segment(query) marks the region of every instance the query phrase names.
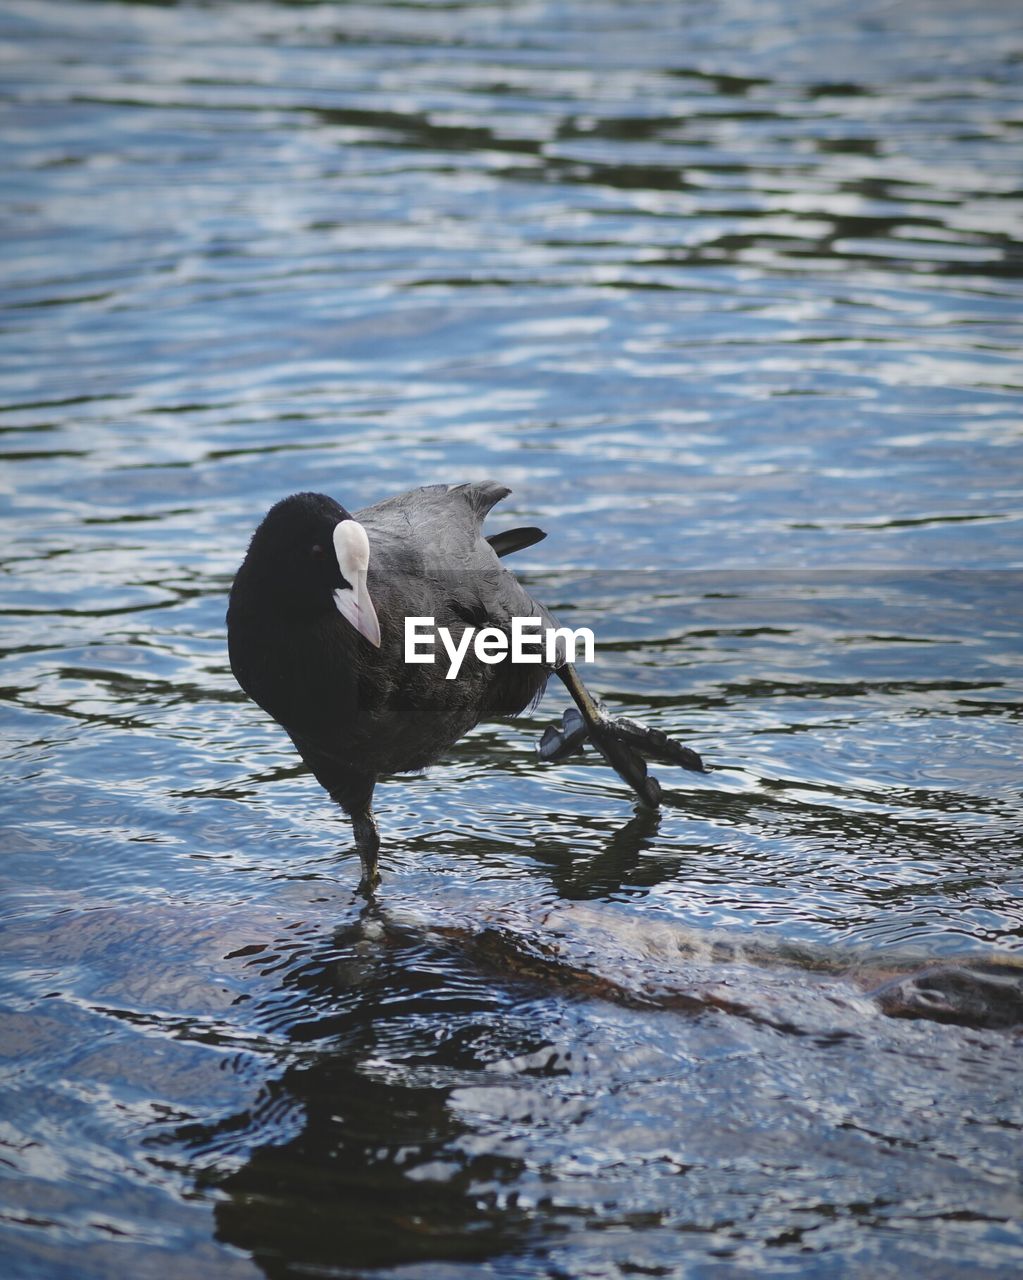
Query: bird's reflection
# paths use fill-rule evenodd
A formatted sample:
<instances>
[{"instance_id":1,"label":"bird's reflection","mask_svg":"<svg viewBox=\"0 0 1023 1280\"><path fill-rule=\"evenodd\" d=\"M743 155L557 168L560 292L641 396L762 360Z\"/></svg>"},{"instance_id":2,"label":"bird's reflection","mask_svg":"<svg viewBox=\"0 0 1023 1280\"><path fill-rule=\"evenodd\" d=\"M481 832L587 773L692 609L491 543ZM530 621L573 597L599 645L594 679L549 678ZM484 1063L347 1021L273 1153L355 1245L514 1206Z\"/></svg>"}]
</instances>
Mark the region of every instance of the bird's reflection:
<instances>
[{"instance_id":1,"label":"bird's reflection","mask_svg":"<svg viewBox=\"0 0 1023 1280\"><path fill-rule=\"evenodd\" d=\"M599 851L590 855L566 859L564 842L538 842L532 852L560 897L572 900L599 899L628 887L649 887L676 873L678 866L677 852L670 858L644 857L651 847L661 823L661 811L637 806L635 816L614 832Z\"/></svg>"},{"instance_id":2,"label":"bird's reflection","mask_svg":"<svg viewBox=\"0 0 1023 1280\"><path fill-rule=\"evenodd\" d=\"M479 1141L466 1142L466 1127L449 1104L452 1088L478 1078L494 1055L535 1052L544 1039L541 1015L520 992L496 992L492 981L465 974L454 949L387 921L380 905L370 901L355 922L337 931L328 947L286 976L294 996L296 1059L275 1088L305 1117L300 1133L278 1140L273 1133L252 1151L245 1165L218 1183L222 1197L216 1208L217 1237L250 1253L268 1277L344 1272L419 1262L468 1262L519 1249L528 1233L529 1219L505 1193L522 1175L519 1163Z\"/></svg>"},{"instance_id":3,"label":"bird's reflection","mask_svg":"<svg viewBox=\"0 0 1023 1280\"><path fill-rule=\"evenodd\" d=\"M278 1109L305 1117L299 1134L265 1136L244 1165L218 1183L223 1196L216 1208L217 1237L250 1253L270 1278L295 1274L296 1266L334 1271L426 1262L465 1262L523 1249L531 1230L531 1215L508 1193L523 1175L518 1160L489 1149L477 1130L471 1135L449 1102L452 1089L486 1077L495 1058L534 1058L547 1043L548 1004L561 984L534 973L525 959L496 976L473 927L409 921L390 909L386 888L361 899L355 916L335 929L329 942L283 974L296 1059L274 1086ZM563 844L535 850L560 897L595 899L631 883L659 824L658 813L641 808L587 861L565 864ZM235 1116L228 1123L234 1141L247 1118ZM644 882L665 872L655 865L645 869ZM216 1145L216 1132L201 1134L203 1146ZM261 1118L251 1116L256 1141Z\"/></svg>"}]
</instances>

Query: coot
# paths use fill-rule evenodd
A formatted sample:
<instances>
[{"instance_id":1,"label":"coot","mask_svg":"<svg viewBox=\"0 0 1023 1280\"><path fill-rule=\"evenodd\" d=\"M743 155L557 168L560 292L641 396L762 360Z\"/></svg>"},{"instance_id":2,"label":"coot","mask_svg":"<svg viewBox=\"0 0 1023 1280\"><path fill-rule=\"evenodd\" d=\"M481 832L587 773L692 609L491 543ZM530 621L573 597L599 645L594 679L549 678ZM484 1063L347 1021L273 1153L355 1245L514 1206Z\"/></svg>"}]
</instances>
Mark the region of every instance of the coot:
<instances>
[{"instance_id":1,"label":"coot","mask_svg":"<svg viewBox=\"0 0 1023 1280\"><path fill-rule=\"evenodd\" d=\"M590 739L646 805L657 805L660 791L638 752L698 771L703 767L697 754L632 721L611 719L589 695L561 646L547 663L481 662L470 648L453 680L444 651L434 663L405 661L405 618L430 618L458 644L466 628L493 627L508 635L513 617L538 619L544 629L557 623L500 563L500 558L546 537L538 528L513 529L484 538L481 529L486 514L511 490L490 481L417 488L352 514L327 495L306 492L289 496L272 507L254 534L231 591L227 620L230 661L234 675L245 692L284 728L315 777L352 820L366 890L377 882L379 838L372 810L373 788L380 775L423 770L482 719L516 714L539 698L553 669L565 684L579 709L566 712L562 729L549 728L541 745L541 758L561 759Z\"/></svg>"}]
</instances>

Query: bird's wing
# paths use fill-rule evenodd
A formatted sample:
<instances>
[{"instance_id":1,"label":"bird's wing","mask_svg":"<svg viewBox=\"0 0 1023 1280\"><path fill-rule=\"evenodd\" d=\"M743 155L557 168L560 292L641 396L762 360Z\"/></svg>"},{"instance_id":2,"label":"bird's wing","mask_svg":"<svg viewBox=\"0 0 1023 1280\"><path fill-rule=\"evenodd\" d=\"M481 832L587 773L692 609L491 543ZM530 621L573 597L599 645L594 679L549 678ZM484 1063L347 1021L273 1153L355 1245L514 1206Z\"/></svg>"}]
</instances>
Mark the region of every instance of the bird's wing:
<instances>
[{"instance_id":1,"label":"bird's wing","mask_svg":"<svg viewBox=\"0 0 1023 1280\"><path fill-rule=\"evenodd\" d=\"M465 567L477 569L494 562L486 543L491 543L494 555L504 555L539 541L545 535L538 529L510 530L483 540L481 530L486 514L512 490L489 479L449 486L434 485L417 488L380 502L355 513L355 517L368 531L370 539L388 547L387 554L404 558L409 569L415 562L455 569Z\"/></svg>"},{"instance_id":2,"label":"bird's wing","mask_svg":"<svg viewBox=\"0 0 1023 1280\"><path fill-rule=\"evenodd\" d=\"M449 487L448 492L454 497L463 498L478 517L480 524L492 508L512 492L508 487L491 480L475 481Z\"/></svg>"},{"instance_id":3,"label":"bird's wing","mask_svg":"<svg viewBox=\"0 0 1023 1280\"><path fill-rule=\"evenodd\" d=\"M493 481L479 481L450 486L438 484L416 488L384 500L355 513L355 518L367 528L396 536L411 537L422 543L425 550L432 543L440 543L440 550L454 550L478 537L484 518L494 505L510 493L510 489Z\"/></svg>"},{"instance_id":4,"label":"bird's wing","mask_svg":"<svg viewBox=\"0 0 1023 1280\"><path fill-rule=\"evenodd\" d=\"M450 486L432 485L409 491L354 513L369 535L371 549L370 578L375 601L379 592L386 608L432 615L440 622L506 627L514 616L542 617L546 626L554 624L548 613L499 562L498 557L540 540L540 530L510 530L486 540L480 531L486 513L511 490L490 480Z\"/></svg>"}]
</instances>

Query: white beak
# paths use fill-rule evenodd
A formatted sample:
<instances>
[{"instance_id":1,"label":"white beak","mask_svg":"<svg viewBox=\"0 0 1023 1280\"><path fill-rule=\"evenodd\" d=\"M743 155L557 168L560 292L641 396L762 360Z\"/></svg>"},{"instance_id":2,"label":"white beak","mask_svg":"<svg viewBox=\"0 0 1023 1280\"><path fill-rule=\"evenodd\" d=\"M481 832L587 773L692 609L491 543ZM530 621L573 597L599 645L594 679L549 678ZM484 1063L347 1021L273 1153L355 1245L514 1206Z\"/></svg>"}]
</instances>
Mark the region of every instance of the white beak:
<instances>
[{"instance_id":1,"label":"white beak","mask_svg":"<svg viewBox=\"0 0 1023 1280\"><path fill-rule=\"evenodd\" d=\"M351 587L335 589L333 598L338 611L360 634L376 647L380 648L381 638L379 622L367 586L367 573L369 561L369 541L365 529L355 520L343 520L336 525L333 534L334 549L341 574Z\"/></svg>"}]
</instances>

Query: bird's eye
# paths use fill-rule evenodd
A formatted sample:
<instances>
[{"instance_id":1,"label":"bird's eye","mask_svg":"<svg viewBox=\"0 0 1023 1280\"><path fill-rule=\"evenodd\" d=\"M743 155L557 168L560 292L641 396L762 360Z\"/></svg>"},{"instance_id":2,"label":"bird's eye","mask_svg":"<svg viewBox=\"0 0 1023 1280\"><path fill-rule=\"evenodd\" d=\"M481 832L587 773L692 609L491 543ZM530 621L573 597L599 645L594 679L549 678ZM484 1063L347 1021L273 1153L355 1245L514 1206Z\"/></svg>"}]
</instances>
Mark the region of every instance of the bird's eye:
<instances>
[{"instance_id":1,"label":"bird's eye","mask_svg":"<svg viewBox=\"0 0 1023 1280\"><path fill-rule=\"evenodd\" d=\"M310 549L310 557L315 560L320 560L324 557L325 553L323 546L319 544L313 544Z\"/></svg>"}]
</instances>

